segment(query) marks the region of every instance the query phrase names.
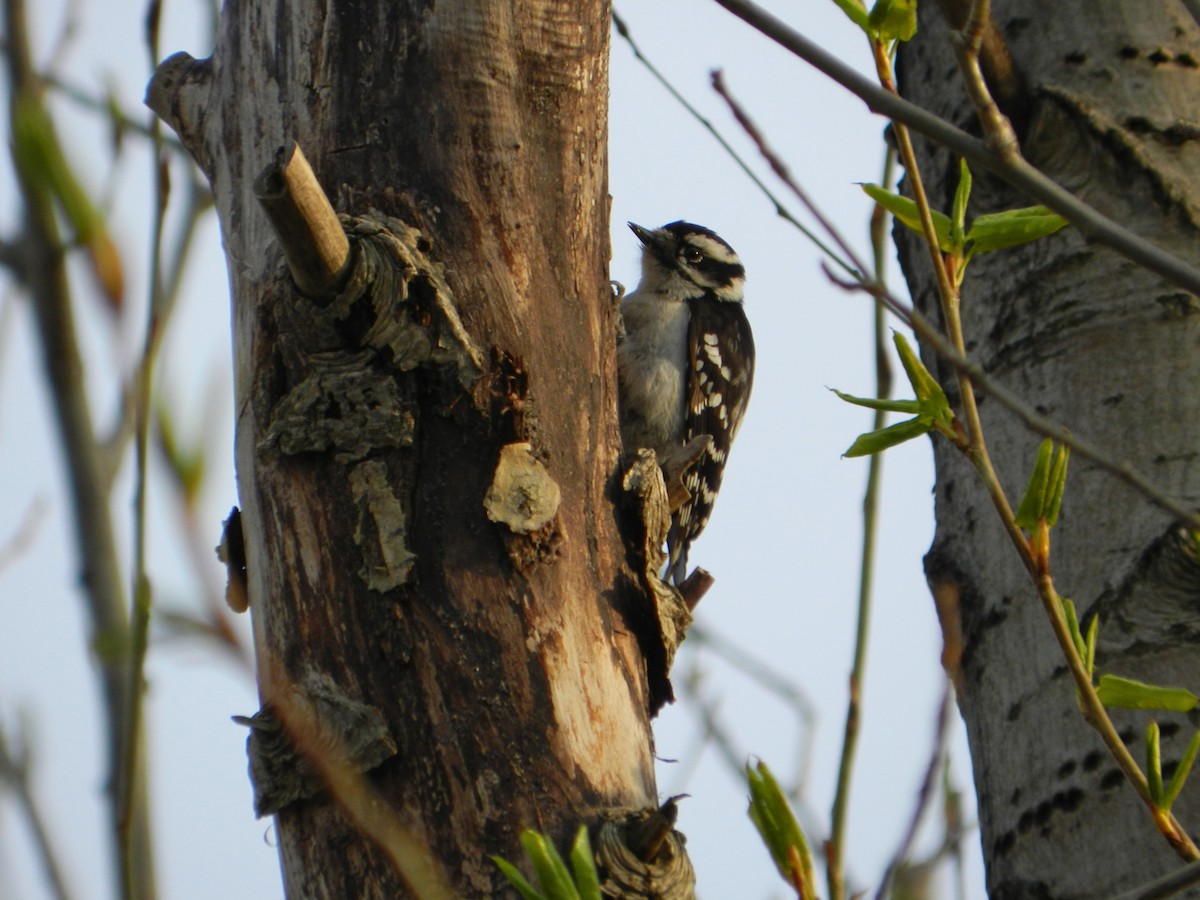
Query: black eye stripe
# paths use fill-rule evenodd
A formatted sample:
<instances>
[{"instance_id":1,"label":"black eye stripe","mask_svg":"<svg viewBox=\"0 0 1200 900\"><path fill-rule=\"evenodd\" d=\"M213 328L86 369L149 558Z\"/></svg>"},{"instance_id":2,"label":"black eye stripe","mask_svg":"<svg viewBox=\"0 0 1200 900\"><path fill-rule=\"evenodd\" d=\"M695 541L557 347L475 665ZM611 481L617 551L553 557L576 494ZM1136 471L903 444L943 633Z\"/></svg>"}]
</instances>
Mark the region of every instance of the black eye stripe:
<instances>
[{"instance_id":1,"label":"black eye stripe","mask_svg":"<svg viewBox=\"0 0 1200 900\"><path fill-rule=\"evenodd\" d=\"M705 274L715 284L729 284L738 279L744 278L744 267L739 263L722 262L706 256L692 267Z\"/></svg>"}]
</instances>

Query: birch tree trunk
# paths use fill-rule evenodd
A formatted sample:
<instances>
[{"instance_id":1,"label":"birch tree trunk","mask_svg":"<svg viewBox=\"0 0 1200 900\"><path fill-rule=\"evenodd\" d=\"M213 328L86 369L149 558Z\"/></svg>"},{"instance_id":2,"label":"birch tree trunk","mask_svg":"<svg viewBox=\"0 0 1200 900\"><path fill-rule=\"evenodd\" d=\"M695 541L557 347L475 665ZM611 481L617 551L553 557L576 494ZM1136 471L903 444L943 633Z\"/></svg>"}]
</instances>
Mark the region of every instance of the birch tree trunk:
<instances>
[{"instance_id":1,"label":"birch tree trunk","mask_svg":"<svg viewBox=\"0 0 1200 900\"><path fill-rule=\"evenodd\" d=\"M930 585L959 595L965 644L959 699L971 745L990 897L1096 898L1129 888L1181 865L1077 708L1072 683L1032 587L968 463L947 443L935 440L937 531L926 565ZM1195 390L1200 321L1197 299L1068 230L1018 250L979 257L969 268L962 297L968 353L1033 407L1127 462L1187 506L1200 500L1196 447L1200 416ZM1029 160L1111 217L1184 259L1196 259L1200 149L1186 123L1195 121L1200 32L1181 3L1170 2L1060 4L1017 0L992 6L1020 78L1006 102ZM1199 688L1200 568L1174 521L1125 485L1078 458L1072 461L1061 518L1053 533L1052 567L1058 592L1101 621L1100 670L1154 682ZM902 93L978 134L955 67L947 27L935 10L923 8L920 34L900 55ZM1009 497L1020 499L1039 439L986 396L981 406L986 439ZM925 144L920 155L932 202L948 212L957 176L957 159ZM915 298L927 313L938 307L925 251L901 234L902 260ZM978 172L969 215L1030 204ZM1196 727L1185 716L1161 714L1164 766L1169 774ZM1126 743L1139 761L1149 713L1113 715ZM1192 834L1200 823L1200 789L1194 776L1175 809ZM939 381L953 394L954 372L942 364Z\"/></svg>"},{"instance_id":2,"label":"birch tree trunk","mask_svg":"<svg viewBox=\"0 0 1200 900\"><path fill-rule=\"evenodd\" d=\"M284 695L301 695L301 709L343 721L339 738L351 746L361 725L369 747L341 747L384 805L411 829L417 855L431 858L461 896L503 893L490 853L521 860L520 829L534 826L562 840L606 810L656 806L650 714L655 686L645 664L647 607L618 532L613 306L608 281L606 116L609 5L589 2L293 3L246 0L225 3L216 51L207 61L178 56L159 67L148 102L178 133L213 184L229 267L233 303L239 493L264 715L281 715ZM409 261L406 303L380 311L381 282L358 285L358 298L322 306L296 294L252 187L261 169L292 139L299 142L338 212L351 214L358 263L390 246ZM289 897L408 897L392 864L325 792L270 784L280 795L264 797L260 778L258 804L276 817L286 887ZM517 522L503 520L499 472L518 475Z\"/></svg>"}]
</instances>

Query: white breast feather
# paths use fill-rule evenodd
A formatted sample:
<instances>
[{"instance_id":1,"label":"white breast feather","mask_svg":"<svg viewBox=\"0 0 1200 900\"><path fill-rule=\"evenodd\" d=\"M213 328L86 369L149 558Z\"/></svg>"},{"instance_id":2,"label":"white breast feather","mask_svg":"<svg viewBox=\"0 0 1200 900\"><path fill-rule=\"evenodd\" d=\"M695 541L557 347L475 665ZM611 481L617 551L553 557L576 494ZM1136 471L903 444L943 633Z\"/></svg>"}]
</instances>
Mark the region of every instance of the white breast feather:
<instances>
[{"instance_id":1,"label":"white breast feather","mask_svg":"<svg viewBox=\"0 0 1200 900\"><path fill-rule=\"evenodd\" d=\"M639 447L652 447L660 457L679 444L682 434L685 400L684 374L687 365L686 344L690 311L686 301L672 301L635 291L623 300L621 311L627 337L618 347L618 361L621 374L622 403L626 414L625 438Z\"/></svg>"}]
</instances>

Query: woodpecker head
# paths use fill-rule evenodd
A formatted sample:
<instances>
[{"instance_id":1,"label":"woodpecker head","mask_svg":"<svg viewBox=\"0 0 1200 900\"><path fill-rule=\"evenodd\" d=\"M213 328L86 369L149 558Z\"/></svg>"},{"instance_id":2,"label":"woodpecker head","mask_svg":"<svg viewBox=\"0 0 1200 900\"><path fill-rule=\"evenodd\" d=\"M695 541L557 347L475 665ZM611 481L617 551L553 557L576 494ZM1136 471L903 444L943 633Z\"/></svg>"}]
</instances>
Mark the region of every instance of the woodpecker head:
<instances>
[{"instance_id":1,"label":"woodpecker head","mask_svg":"<svg viewBox=\"0 0 1200 900\"><path fill-rule=\"evenodd\" d=\"M744 267L735 251L713 231L698 225L682 221L677 221L656 229L647 229L632 222L628 225L643 244L642 277L638 290L662 294L673 300L695 299L707 294L724 301L742 302L745 277Z\"/></svg>"}]
</instances>

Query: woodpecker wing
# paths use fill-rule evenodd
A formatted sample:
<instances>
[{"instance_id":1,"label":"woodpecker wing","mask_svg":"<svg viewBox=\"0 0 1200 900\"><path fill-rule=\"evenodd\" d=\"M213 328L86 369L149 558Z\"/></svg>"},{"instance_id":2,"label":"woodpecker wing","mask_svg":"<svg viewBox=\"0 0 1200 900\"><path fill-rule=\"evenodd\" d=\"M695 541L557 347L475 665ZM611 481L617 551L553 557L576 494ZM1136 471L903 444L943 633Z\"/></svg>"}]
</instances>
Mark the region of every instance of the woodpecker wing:
<instances>
[{"instance_id":1,"label":"woodpecker wing","mask_svg":"<svg viewBox=\"0 0 1200 900\"><path fill-rule=\"evenodd\" d=\"M687 379L684 444L700 434L712 435L713 441L707 451L683 479L691 497L676 513L668 539L670 566L677 584L685 574L687 549L707 524L721 483L730 448L742 421L752 388L754 351L752 334L742 303L719 299L709 294L692 301L688 340L689 353Z\"/></svg>"}]
</instances>

